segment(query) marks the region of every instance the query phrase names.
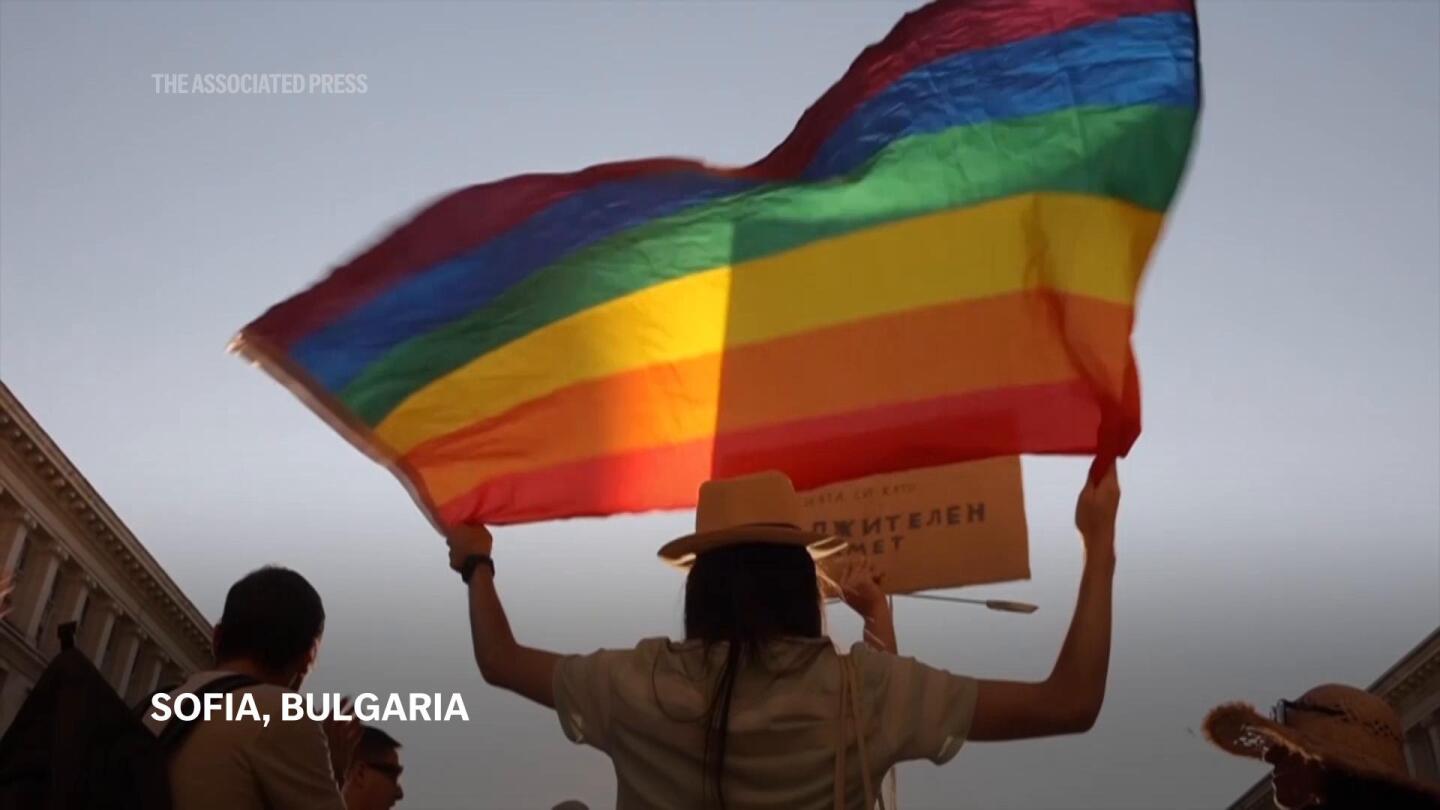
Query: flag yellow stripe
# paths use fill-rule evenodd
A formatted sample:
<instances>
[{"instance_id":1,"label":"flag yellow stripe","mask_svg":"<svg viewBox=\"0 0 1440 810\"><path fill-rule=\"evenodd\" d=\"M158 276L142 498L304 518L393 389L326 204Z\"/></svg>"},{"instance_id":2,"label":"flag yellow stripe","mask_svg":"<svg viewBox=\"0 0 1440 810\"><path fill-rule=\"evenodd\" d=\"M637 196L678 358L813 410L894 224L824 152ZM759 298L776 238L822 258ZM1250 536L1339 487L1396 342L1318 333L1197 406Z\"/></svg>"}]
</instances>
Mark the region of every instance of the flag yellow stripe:
<instances>
[{"instance_id":1,"label":"flag yellow stripe","mask_svg":"<svg viewBox=\"0 0 1440 810\"><path fill-rule=\"evenodd\" d=\"M396 455L574 384L832 326L947 303L1041 288L1131 306L1140 276L1161 225L1161 214L1114 199L1066 193L1034 193L910 219L826 239L777 255L702 272L626 295L552 324L478 358L411 395L376 428L376 437ZM784 223L766 222L755 227L783 227Z\"/></svg>"}]
</instances>

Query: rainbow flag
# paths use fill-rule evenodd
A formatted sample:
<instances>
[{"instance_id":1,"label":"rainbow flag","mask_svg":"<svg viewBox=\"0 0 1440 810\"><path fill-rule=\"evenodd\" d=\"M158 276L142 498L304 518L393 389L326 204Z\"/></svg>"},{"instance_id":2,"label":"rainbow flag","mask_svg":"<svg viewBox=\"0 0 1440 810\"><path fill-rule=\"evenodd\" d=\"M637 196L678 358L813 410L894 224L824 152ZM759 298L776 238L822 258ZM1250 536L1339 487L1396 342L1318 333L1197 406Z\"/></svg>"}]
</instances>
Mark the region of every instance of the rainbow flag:
<instances>
[{"instance_id":1,"label":"rainbow flag","mask_svg":"<svg viewBox=\"0 0 1440 810\"><path fill-rule=\"evenodd\" d=\"M1191 0L965 0L933 3L906 16L803 115L791 135L764 159L739 169L680 159L621 161L572 173L517 176L452 192L305 292L278 304L241 331L235 347L285 383L348 439L396 472L436 525L519 522L692 506L703 479L774 468L806 488L883 472L1017 453L1126 453L1140 431L1138 380L1129 343L1138 285L1188 158L1199 107L1196 24Z\"/></svg>"}]
</instances>

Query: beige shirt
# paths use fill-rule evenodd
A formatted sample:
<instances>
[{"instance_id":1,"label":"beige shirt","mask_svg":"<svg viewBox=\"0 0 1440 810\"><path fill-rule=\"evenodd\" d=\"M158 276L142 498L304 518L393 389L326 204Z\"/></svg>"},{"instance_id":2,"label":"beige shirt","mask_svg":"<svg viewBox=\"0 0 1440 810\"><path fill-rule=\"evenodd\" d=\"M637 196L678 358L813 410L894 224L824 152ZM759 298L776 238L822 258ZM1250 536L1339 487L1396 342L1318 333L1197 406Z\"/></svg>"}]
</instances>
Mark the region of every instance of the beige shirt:
<instances>
[{"instance_id":1,"label":"beige shirt","mask_svg":"<svg viewBox=\"0 0 1440 810\"><path fill-rule=\"evenodd\" d=\"M344 810L344 805L332 773L327 742L320 724L308 719L285 721L282 717L282 695L290 691L278 686L262 684L234 690L237 712L241 693L252 693L259 715L271 717L268 725L252 719L225 720L223 714L206 722L199 719L170 762L170 781L174 810ZM170 695L192 692L230 673L219 671L198 672ZM155 719L147 708L144 723L157 735L165 724Z\"/></svg>"},{"instance_id":2,"label":"beige shirt","mask_svg":"<svg viewBox=\"0 0 1440 810\"><path fill-rule=\"evenodd\" d=\"M555 669L554 694L562 730L572 741L590 745L610 755L617 776L618 810L654 810L702 806L705 717L714 684L725 658L725 644L711 646L708 661L702 643L647 639L631 650L611 650L563 658ZM789 810L833 810L837 717L840 705L840 658L829 639L792 639L770 644L765 653L746 666L736 683L730 717L725 769L725 799L729 809L782 808ZM852 647L871 783L878 792L882 776L897 762L925 758L940 765L954 756L969 733L978 691L975 681L858 644ZM860 809L865 805L859 755L853 735L847 738L846 806Z\"/></svg>"}]
</instances>

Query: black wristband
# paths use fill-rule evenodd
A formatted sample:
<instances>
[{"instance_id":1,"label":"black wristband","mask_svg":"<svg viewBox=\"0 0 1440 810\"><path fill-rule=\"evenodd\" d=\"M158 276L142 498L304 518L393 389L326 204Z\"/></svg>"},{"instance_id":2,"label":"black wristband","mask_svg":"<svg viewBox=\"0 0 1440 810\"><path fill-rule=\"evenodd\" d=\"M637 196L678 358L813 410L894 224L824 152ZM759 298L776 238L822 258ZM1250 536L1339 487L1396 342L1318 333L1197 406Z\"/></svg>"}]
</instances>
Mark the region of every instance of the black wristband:
<instances>
[{"instance_id":1,"label":"black wristband","mask_svg":"<svg viewBox=\"0 0 1440 810\"><path fill-rule=\"evenodd\" d=\"M483 565L489 568L493 578L495 572L495 568L493 560L490 556L482 554L472 554L466 558L459 572L463 582L468 585L477 567Z\"/></svg>"}]
</instances>

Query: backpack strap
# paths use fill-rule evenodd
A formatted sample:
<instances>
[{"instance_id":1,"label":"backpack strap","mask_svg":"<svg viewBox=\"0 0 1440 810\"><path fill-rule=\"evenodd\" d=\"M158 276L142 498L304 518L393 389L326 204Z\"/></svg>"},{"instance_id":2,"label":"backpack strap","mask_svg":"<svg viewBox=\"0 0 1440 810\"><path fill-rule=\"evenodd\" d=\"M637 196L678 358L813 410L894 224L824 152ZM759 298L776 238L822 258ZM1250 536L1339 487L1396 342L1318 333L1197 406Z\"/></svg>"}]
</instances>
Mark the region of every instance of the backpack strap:
<instances>
[{"instance_id":1,"label":"backpack strap","mask_svg":"<svg viewBox=\"0 0 1440 810\"><path fill-rule=\"evenodd\" d=\"M199 722L199 717L188 721L174 716L156 737L162 752L168 758L174 755L189 734ZM261 683L255 677L242 674L228 674L205 684L192 693L201 698L208 694L225 694Z\"/></svg>"}]
</instances>

